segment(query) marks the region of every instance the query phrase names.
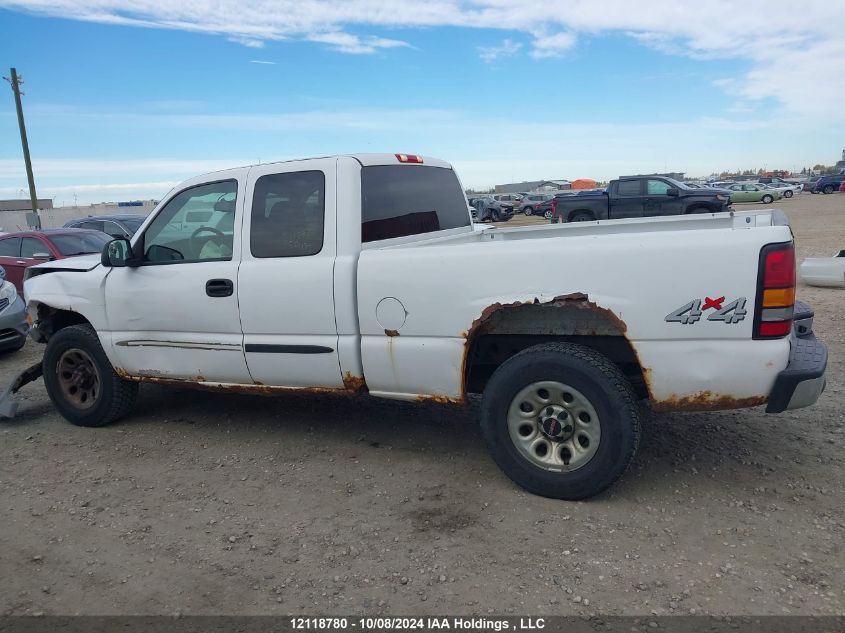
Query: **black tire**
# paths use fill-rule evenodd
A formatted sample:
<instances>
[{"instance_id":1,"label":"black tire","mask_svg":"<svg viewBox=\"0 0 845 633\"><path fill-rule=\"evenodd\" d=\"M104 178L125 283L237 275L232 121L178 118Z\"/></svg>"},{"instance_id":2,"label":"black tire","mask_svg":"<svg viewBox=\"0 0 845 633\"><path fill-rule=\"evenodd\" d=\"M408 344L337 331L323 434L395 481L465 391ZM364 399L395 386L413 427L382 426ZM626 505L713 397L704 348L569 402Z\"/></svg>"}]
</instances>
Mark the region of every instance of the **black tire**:
<instances>
[{"instance_id":1,"label":"black tire","mask_svg":"<svg viewBox=\"0 0 845 633\"><path fill-rule=\"evenodd\" d=\"M824 194L832 194L834 191L834 187L831 185L825 185L822 190Z\"/></svg>"},{"instance_id":2,"label":"black tire","mask_svg":"<svg viewBox=\"0 0 845 633\"><path fill-rule=\"evenodd\" d=\"M771 204L774 200L773 196L767 194L762 197L762 203L767 204Z\"/></svg>"},{"instance_id":3,"label":"black tire","mask_svg":"<svg viewBox=\"0 0 845 633\"><path fill-rule=\"evenodd\" d=\"M126 415L134 405L138 390L137 383L124 380L118 376L107 357L93 328L89 325L75 325L61 329L52 336L47 343L42 363L44 381L51 401L64 418L76 426L93 427L104 426ZM92 404L87 404L85 408L75 404L62 385L60 379L60 361L66 353L75 349L88 357L98 373L98 388Z\"/></svg>"},{"instance_id":4,"label":"black tire","mask_svg":"<svg viewBox=\"0 0 845 633\"><path fill-rule=\"evenodd\" d=\"M545 219L552 219L553 215L553 212L550 210L548 210L543 213Z\"/></svg>"},{"instance_id":5,"label":"black tire","mask_svg":"<svg viewBox=\"0 0 845 633\"><path fill-rule=\"evenodd\" d=\"M0 355L9 355L16 352L20 350L24 347L26 343L27 337L21 337L20 341L4 349L0 350Z\"/></svg>"},{"instance_id":6,"label":"black tire","mask_svg":"<svg viewBox=\"0 0 845 633\"><path fill-rule=\"evenodd\" d=\"M793 197L794 194L792 190L788 189L784 191L783 195L785 198L789 198Z\"/></svg>"},{"instance_id":7,"label":"black tire","mask_svg":"<svg viewBox=\"0 0 845 633\"><path fill-rule=\"evenodd\" d=\"M523 209L523 214L527 216L531 216L533 212L533 209L529 206L528 206Z\"/></svg>"},{"instance_id":8,"label":"black tire","mask_svg":"<svg viewBox=\"0 0 845 633\"><path fill-rule=\"evenodd\" d=\"M555 499L578 500L594 496L612 485L625 471L634 457L639 441L642 411L629 381L609 359L590 348L570 343L547 343L531 347L510 358L495 371L484 390L481 414L482 432L492 456L501 469L517 484L530 492ZM594 454L585 464L569 472L554 472L537 466L522 455L512 439L508 426L508 411L519 392L536 382L559 381L581 392L589 401L597 413L601 427L601 438Z\"/></svg>"},{"instance_id":9,"label":"black tire","mask_svg":"<svg viewBox=\"0 0 845 633\"><path fill-rule=\"evenodd\" d=\"M500 215L497 209L493 209L491 213L491 220L494 222L500 222Z\"/></svg>"},{"instance_id":10,"label":"black tire","mask_svg":"<svg viewBox=\"0 0 845 633\"><path fill-rule=\"evenodd\" d=\"M588 211L576 211L569 217L569 222L573 222L594 221L595 219L594 215Z\"/></svg>"}]
</instances>

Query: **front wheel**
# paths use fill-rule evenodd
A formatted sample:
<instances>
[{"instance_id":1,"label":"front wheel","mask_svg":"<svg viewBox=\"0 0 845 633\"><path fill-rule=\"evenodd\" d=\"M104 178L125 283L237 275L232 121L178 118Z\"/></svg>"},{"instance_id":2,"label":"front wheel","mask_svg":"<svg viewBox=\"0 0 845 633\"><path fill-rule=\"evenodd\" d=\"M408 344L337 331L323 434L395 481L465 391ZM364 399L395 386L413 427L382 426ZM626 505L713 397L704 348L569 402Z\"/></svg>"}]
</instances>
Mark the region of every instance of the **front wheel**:
<instances>
[{"instance_id":1,"label":"front wheel","mask_svg":"<svg viewBox=\"0 0 845 633\"><path fill-rule=\"evenodd\" d=\"M485 388L482 405L482 431L494 460L513 481L530 492L551 498L577 500L593 496L609 487L623 474L636 453L640 432L640 409L631 385L621 372L608 358L587 347L568 343L548 343L529 348L512 357L497 369Z\"/></svg>"},{"instance_id":2,"label":"front wheel","mask_svg":"<svg viewBox=\"0 0 845 633\"><path fill-rule=\"evenodd\" d=\"M77 426L96 427L107 425L128 413L134 404L138 388L137 383L126 381L118 376L108 359L93 328L88 325L74 325L59 330L48 341L42 362L44 379L48 394L56 409L69 421Z\"/></svg>"},{"instance_id":3,"label":"front wheel","mask_svg":"<svg viewBox=\"0 0 845 633\"><path fill-rule=\"evenodd\" d=\"M792 190L785 190L783 194L785 198L789 198L793 197L794 194Z\"/></svg>"},{"instance_id":4,"label":"front wheel","mask_svg":"<svg viewBox=\"0 0 845 633\"><path fill-rule=\"evenodd\" d=\"M765 204L771 204L773 201L773 197L767 194L762 197L762 202Z\"/></svg>"},{"instance_id":5,"label":"front wheel","mask_svg":"<svg viewBox=\"0 0 845 633\"><path fill-rule=\"evenodd\" d=\"M533 212L532 208L530 207L525 207L523 211L524 215L529 216L531 216Z\"/></svg>"},{"instance_id":6,"label":"front wheel","mask_svg":"<svg viewBox=\"0 0 845 633\"><path fill-rule=\"evenodd\" d=\"M831 194L834 192L834 188L832 185L828 185L823 188L823 193L826 194Z\"/></svg>"}]
</instances>

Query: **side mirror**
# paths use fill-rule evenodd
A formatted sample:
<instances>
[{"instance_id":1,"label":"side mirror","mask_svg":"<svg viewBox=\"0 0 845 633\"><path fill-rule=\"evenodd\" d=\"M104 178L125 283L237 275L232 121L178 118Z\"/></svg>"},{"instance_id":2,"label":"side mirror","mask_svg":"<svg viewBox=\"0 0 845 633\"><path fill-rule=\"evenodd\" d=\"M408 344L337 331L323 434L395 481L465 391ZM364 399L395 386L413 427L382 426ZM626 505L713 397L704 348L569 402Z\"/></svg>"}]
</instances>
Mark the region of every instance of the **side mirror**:
<instances>
[{"instance_id":1,"label":"side mirror","mask_svg":"<svg viewBox=\"0 0 845 633\"><path fill-rule=\"evenodd\" d=\"M38 253L33 253L32 258L35 259L45 261L51 261L55 258L49 253L45 252L36 252Z\"/></svg>"},{"instance_id":2,"label":"side mirror","mask_svg":"<svg viewBox=\"0 0 845 633\"><path fill-rule=\"evenodd\" d=\"M133 260L133 255L130 242L124 238L116 238L106 244L103 249L101 257L101 264L106 267L124 267L132 264Z\"/></svg>"},{"instance_id":3,"label":"side mirror","mask_svg":"<svg viewBox=\"0 0 845 633\"><path fill-rule=\"evenodd\" d=\"M666 190L666 195L672 197L677 197L679 196L679 192L678 188L673 187Z\"/></svg>"}]
</instances>

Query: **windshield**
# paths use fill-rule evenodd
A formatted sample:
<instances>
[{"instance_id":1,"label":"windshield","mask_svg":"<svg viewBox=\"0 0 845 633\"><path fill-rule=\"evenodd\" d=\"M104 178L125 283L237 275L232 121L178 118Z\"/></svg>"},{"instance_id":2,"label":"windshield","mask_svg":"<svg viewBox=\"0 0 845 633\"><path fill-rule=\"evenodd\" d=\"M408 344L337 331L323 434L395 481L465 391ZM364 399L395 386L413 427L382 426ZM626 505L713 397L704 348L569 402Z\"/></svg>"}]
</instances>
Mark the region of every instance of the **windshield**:
<instances>
[{"instance_id":1,"label":"windshield","mask_svg":"<svg viewBox=\"0 0 845 633\"><path fill-rule=\"evenodd\" d=\"M67 256L96 253L102 252L104 245L110 241L112 237L104 233L98 232L78 232L80 233L56 235L49 236L49 239L62 255Z\"/></svg>"},{"instance_id":2,"label":"windshield","mask_svg":"<svg viewBox=\"0 0 845 633\"><path fill-rule=\"evenodd\" d=\"M692 190L694 188L689 186L683 183L668 177L663 179L674 187L680 189L688 190Z\"/></svg>"},{"instance_id":3,"label":"windshield","mask_svg":"<svg viewBox=\"0 0 845 633\"><path fill-rule=\"evenodd\" d=\"M144 219L122 219L121 222L130 233L134 234L138 230L143 223Z\"/></svg>"}]
</instances>

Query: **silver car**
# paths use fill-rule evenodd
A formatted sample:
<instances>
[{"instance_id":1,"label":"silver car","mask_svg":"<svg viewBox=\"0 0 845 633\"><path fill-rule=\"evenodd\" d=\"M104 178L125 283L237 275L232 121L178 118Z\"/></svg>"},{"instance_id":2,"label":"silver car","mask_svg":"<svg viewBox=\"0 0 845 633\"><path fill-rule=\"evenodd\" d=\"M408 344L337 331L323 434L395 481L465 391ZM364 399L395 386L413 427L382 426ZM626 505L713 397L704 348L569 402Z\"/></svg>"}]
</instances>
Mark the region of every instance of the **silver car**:
<instances>
[{"instance_id":1,"label":"silver car","mask_svg":"<svg viewBox=\"0 0 845 633\"><path fill-rule=\"evenodd\" d=\"M24 301L18 294L14 285L10 282L5 280L5 270L0 266L0 353L17 351L24 346L29 329L26 319L26 313Z\"/></svg>"}]
</instances>

